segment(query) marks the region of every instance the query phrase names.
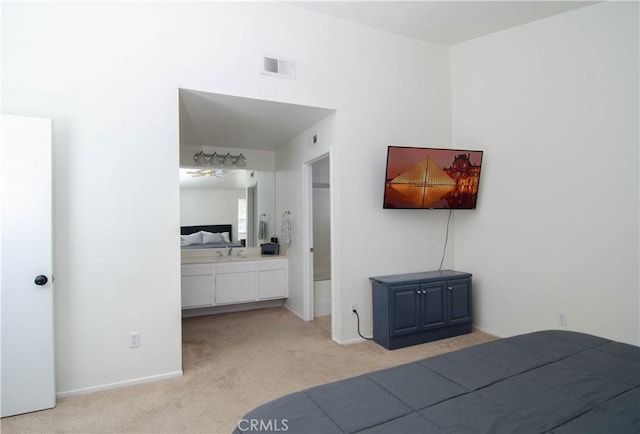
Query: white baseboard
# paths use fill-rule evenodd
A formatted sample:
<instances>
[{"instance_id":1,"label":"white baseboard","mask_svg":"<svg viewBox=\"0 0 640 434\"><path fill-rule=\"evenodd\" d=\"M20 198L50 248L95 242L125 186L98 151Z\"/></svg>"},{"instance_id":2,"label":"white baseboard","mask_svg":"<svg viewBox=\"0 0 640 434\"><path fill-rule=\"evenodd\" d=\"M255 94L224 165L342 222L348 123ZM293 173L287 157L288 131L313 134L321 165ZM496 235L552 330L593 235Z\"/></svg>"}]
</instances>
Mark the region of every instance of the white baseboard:
<instances>
[{"instance_id":1,"label":"white baseboard","mask_svg":"<svg viewBox=\"0 0 640 434\"><path fill-rule=\"evenodd\" d=\"M183 375L183 370L172 372L163 374L145 377L136 378L134 379L117 382L96 386L59 392L56 393L56 397L61 398L86 394L117 388L134 385L163 380L171 378L179 377Z\"/></svg>"},{"instance_id":2,"label":"white baseboard","mask_svg":"<svg viewBox=\"0 0 640 434\"><path fill-rule=\"evenodd\" d=\"M332 304L330 299L328 300L320 300L314 301L314 317L322 316L331 315Z\"/></svg>"},{"instance_id":3,"label":"white baseboard","mask_svg":"<svg viewBox=\"0 0 640 434\"><path fill-rule=\"evenodd\" d=\"M366 340L360 337L358 337L356 338L345 340L339 340L333 339L333 341L340 345L349 345L358 343L363 342Z\"/></svg>"},{"instance_id":4,"label":"white baseboard","mask_svg":"<svg viewBox=\"0 0 640 434\"><path fill-rule=\"evenodd\" d=\"M473 324L473 328L481 332L495 336L499 338L503 338L507 337L507 336L501 333L498 333L480 326Z\"/></svg>"},{"instance_id":5,"label":"white baseboard","mask_svg":"<svg viewBox=\"0 0 640 434\"><path fill-rule=\"evenodd\" d=\"M279 307L285 304L286 299L277 299L273 300L270 300L254 302L235 304L198 308L188 309L182 309L182 318L189 318L199 316L203 316L223 313L236 312L266 308Z\"/></svg>"},{"instance_id":6,"label":"white baseboard","mask_svg":"<svg viewBox=\"0 0 640 434\"><path fill-rule=\"evenodd\" d=\"M296 311L291 308L286 302L283 306L292 313L294 314L304 321L307 321L303 316Z\"/></svg>"}]
</instances>

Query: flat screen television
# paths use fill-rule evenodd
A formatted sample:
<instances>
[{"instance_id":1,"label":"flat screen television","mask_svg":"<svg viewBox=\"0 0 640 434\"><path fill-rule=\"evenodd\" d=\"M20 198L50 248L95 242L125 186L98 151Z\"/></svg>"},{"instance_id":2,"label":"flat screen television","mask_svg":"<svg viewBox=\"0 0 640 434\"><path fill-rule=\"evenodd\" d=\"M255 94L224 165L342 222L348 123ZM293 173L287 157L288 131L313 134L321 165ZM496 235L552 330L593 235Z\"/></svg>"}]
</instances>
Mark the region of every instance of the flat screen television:
<instances>
[{"instance_id":1,"label":"flat screen television","mask_svg":"<svg viewBox=\"0 0 640 434\"><path fill-rule=\"evenodd\" d=\"M476 204L480 179L483 151L451 149L427 148L388 146L383 208L388 209L476 209Z\"/></svg>"}]
</instances>

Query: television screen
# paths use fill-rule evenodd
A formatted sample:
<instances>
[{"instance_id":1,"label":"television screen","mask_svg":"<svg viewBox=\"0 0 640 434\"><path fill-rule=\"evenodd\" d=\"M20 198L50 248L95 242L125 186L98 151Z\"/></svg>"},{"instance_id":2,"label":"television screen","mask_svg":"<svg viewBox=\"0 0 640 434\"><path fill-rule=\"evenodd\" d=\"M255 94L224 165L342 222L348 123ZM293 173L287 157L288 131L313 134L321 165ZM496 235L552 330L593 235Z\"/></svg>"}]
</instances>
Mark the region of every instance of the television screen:
<instances>
[{"instance_id":1,"label":"television screen","mask_svg":"<svg viewBox=\"0 0 640 434\"><path fill-rule=\"evenodd\" d=\"M383 208L388 209L475 209L477 200L483 151L407 147L389 146L387 155L386 176Z\"/></svg>"}]
</instances>

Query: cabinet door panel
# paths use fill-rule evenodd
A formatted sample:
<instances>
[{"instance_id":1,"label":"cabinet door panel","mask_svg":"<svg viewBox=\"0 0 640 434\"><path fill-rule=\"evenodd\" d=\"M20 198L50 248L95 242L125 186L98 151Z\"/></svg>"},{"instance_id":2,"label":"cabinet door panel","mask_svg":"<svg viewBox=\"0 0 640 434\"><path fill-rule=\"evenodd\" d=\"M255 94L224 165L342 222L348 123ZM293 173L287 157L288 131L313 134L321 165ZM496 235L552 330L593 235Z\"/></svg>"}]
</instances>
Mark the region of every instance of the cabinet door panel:
<instances>
[{"instance_id":1,"label":"cabinet door panel","mask_svg":"<svg viewBox=\"0 0 640 434\"><path fill-rule=\"evenodd\" d=\"M216 281L215 300L216 304L222 304L248 302L256 300L256 276L254 271L249 273L240 273L216 274Z\"/></svg>"},{"instance_id":2,"label":"cabinet door panel","mask_svg":"<svg viewBox=\"0 0 640 434\"><path fill-rule=\"evenodd\" d=\"M463 279L456 281L449 281L447 286L449 297L448 307L449 309L449 323L454 324L471 322L471 279Z\"/></svg>"},{"instance_id":3,"label":"cabinet door panel","mask_svg":"<svg viewBox=\"0 0 640 434\"><path fill-rule=\"evenodd\" d=\"M420 326L420 309L418 289L419 285L404 285L390 288L390 335L395 336L413 333L419 330Z\"/></svg>"},{"instance_id":4,"label":"cabinet door panel","mask_svg":"<svg viewBox=\"0 0 640 434\"><path fill-rule=\"evenodd\" d=\"M421 324L423 330L427 329L436 328L443 326L445 322L445 315L446 311L445 306L445 286L444 282L437 282L432 284L423 284L420 286L422 311Z\"/></svg>"},{"instance_id":5,"label":"cabinet door panel","mask_svg":"<svg viewBox=\"0 0 640 434\"><path fill-rule=\"evenodd\" d=\"M265 299L286 297L287 282L286 281L286 274L284 269L280 269L278 270L270 270L260 271L258 274L258 299Z\"/></svg>"},{"instance_id":6,"label":"cabinet door panel","mask_svg":"<svg viewBox=\"0 0 640 434\"><path fill-rule=\"evenodd\" d=\"M190 276L183 276L181 280L181 302L182 308L188 308L208 306L212 306L214 301L213 292L213 275L209 274L210 275Z\"/></svg>"}]
</instances>

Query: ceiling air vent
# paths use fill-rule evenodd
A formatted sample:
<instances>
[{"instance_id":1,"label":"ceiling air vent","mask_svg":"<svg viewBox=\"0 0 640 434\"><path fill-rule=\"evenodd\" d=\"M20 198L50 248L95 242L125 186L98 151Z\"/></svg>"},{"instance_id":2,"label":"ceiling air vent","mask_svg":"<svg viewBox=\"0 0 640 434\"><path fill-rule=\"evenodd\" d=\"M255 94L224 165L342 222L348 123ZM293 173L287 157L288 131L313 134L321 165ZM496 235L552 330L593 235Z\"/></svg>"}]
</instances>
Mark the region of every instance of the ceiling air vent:
<instances>
[{"instance_id":1,"label":"ceiling air vent","mask_svg":"<svg viewBox=\"0 0 640 434\"><path fill-rule=\"evenodd\" d=\"M267 56L263 56L262 67L262 73L267 75L271 75L288 78L295 79L296 75L296 66L295 62L274 57Z\"/></svg>"}]
</instances>

